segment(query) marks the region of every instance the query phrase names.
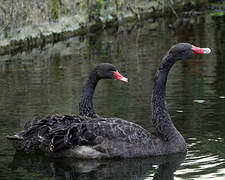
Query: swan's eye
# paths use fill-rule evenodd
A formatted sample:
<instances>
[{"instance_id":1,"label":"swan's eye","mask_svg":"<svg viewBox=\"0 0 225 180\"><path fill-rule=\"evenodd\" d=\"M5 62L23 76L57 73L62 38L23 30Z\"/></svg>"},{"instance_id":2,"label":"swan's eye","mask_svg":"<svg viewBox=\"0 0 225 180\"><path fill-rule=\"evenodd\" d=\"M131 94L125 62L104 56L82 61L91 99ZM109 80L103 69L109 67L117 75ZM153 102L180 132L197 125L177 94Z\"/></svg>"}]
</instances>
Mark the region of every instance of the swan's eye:
<instances>
[{"instance_id":1,"label":"swan's eye","mask_svg":"<svg viewBox=\"0 0 225 180\"><path fill-rule=\"evenodd\" d=\"M112 72L117 71L117 70L112 68L110 69L108 70Z\"/></svg>"}]
</instances>

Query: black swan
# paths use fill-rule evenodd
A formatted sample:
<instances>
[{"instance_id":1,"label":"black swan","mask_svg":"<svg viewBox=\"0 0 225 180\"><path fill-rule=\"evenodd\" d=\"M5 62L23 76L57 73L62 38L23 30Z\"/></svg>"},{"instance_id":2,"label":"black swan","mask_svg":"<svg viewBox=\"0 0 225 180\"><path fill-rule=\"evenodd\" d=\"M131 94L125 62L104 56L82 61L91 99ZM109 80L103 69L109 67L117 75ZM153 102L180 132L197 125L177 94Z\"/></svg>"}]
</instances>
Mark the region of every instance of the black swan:
<instances>
[{"instance_id":1,"label":"black swan","mask_svg":"<svg viewBox=\"0 0 225 180\"><path fill-rule=\"evenodd\" d=\"M40 120L34 120L26 126L24 130L19 132L15 136L10 136L7 138L13 140L16 150L28 153L43 153L55 157L68 157L86 159L117 158L127 158L164 155L181 152L185 153L187 150L184 138L176 128L171 120L165 101L166 95L166 84L169 71L176 61L190 58L195 54L210 54L210 48L199 48L187 43L179 43L171 48L164 57L156 73L154 80L154 84L152 98L152 118L153 124L156 129L158 135L155 136L137 124L117 118L91 118L84 116L77 116L75 115L65 116L56 115L47 117Z\"/></svg>"},{"instance_id":2,"label":"black swan","mask_svg":"<svg viewBox=\"0 0 225 180\"><path fill-rule=\"evenodd\" d=\"M98 65L97 65L91 73L88 78L83 89L83 91L80 98L79 108L79 112L81 116L87 116L93 118L99 117L99 115L97 115L93 107L93 103L92 101L95 88L97 84L100 79L113 79L113 78L126 82L128 82L128 79L122 76L112 64L106 63L102 63Z\"/></svg>"}]
</instances>

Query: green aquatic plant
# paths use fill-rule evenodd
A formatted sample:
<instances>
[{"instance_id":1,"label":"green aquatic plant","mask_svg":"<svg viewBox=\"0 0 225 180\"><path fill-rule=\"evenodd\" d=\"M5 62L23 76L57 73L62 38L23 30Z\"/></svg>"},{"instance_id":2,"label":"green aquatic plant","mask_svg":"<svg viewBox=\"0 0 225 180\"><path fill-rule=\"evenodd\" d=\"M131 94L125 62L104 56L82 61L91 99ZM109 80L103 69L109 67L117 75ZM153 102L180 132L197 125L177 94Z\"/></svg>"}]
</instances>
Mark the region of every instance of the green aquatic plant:
<instances>
[{"instance_id":1,"label":"green aquatic plant","mask_svg":"<svg viewBox=\"0 0 225 180\"><path fill-rule=\"evenodd\" d=\"M49 0L50 11L51 17L53 20L57 20L59 17L59 0Z\"/></svg>"},{"instance_id":2,"label":"green aquatic plant","mask_svg":"<svg viewBox=\"0 0 225 180\"><path fill-rule=\"evenodd\" d=\"M221 17L225 15L225 12L214 12L216 13L211 13L211 16L216 17Z\"/></svg>"},{"instance_id":3,"label":"green aquatic plant","mask_svg":"<svg viewBox=\"0 0 225 180\"><path fill-rule=\"evenodd\" d=\"M13 36L14 35L10 32L7 32L6 38L7 37L8 38L12 38Z\"/></svg>"},{"instance_id":4,"label":"green aquatic plant","mask_svg":"<svg viewBox=\"0 0 225 180\"><path fill-rule=\"evenodd\" d=\"M124 3L123 0L97 0L93 1L87 1L88 12L89 20L96 20L105 23L105 22L113 20L114 18L118 18L118 15L119 17L121 13L121 9Z\"/></svg>"}]
</instances>

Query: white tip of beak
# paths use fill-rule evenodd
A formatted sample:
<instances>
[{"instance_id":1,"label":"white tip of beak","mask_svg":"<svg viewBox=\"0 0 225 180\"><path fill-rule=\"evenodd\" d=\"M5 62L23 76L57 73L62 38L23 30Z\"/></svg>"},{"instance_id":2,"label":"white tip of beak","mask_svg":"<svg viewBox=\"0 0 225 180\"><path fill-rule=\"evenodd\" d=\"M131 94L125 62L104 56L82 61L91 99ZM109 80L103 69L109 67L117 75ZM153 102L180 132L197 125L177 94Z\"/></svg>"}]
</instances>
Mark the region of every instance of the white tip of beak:
<instances>
[{"instance_id":1,"label":"white tip of beak","mask_svg":"<svg viewBox=\"0 0 225 180\"><path fill-rule=\"evenodd\" d=\"M201 48L204 50L204 54L210 54L211 53L211 49L209 48Z\"/></svg>"},{"instance_id":2,"label":"white tip of beak","mask_svg":"<svg viewBox=\"0 0 225 180\"><path fill-rule=\"evenodd\" d=\"M121 80L121 81L128 82L128 78L123 77Z\"/></svg>"}]
</instances>

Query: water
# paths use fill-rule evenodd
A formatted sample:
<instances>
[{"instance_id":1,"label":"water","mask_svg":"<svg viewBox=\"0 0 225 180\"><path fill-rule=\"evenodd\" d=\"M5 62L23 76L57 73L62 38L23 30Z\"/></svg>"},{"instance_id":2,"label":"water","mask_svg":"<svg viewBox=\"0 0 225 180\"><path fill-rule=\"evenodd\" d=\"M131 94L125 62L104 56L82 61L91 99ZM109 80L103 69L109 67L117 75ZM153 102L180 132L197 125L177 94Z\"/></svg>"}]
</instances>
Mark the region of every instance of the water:
<instances>
[{"instance_id":1,"label":"water","mask_svg":"<svg viewBox=\"0 0 225 180\"><path fill-rule=\"evenodd\" d=\"M1 144L0 153L0 179L106 179L172 179L179 180L188 179L192 180L199 179L213 179L220 180L225 179L225 133L224 128L225 118L225 33L225 21L221 18L213 18L207 16L189 17L175 19L161 19L147 21L142 24L131 24L120 29L112 29L85 36L71 38L55 44L49 44L43 47L0 57L0 85L1 89L0 100L0 140ZM78 112L79 97L86 78L94 66L102 62L109 62L114 64L123 75L129 78L129 84L114 80L102 80L97 87L94 102L97 113L105 117L120 117L127 120L138 123L150 131L154 130L151 123L151 107L150 103L151 97L153 77L162 57L171 46L178 42L190 42L201 47L209 47L213 50L210 55L198 56L186 61L176 63L169 75L167 86L167 103L173 121L185 138L188 145L188 153L186 157L181 154L155 158L99 161L83 161L67 159L55 160L40 156L28 156L16 154L12 146L5 136L21 129L28 120L49 114L56 113L69 114Z\"/></svg>"}]
</instances>

